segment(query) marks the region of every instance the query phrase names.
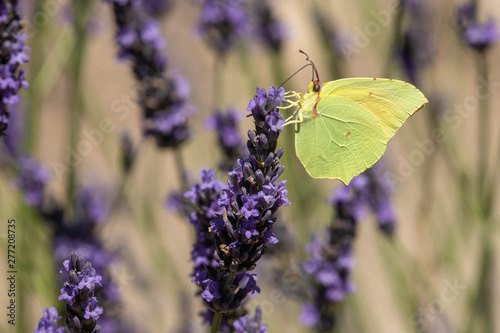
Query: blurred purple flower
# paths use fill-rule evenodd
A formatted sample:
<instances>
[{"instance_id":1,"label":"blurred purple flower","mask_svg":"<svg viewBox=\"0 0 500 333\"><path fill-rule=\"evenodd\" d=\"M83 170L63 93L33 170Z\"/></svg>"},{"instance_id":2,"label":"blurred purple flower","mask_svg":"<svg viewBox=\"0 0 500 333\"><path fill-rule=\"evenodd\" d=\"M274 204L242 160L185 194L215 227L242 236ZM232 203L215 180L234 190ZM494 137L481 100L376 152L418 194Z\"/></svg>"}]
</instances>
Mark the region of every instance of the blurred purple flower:
<instances>
[{"instance_id":1,"label":"blurred purple flower","mask_svg":"<svg viewBox=\"0 0 500 333\"><path fill-rule=\"evenodd\" d=\"M9 108L19 102L20 98L18 92L22 87L27 88L28 84L25 79L25 71L18 68L29 61L26 52L30 51L25 45L25 41L27 37L23 31L23 25L17 9L18 4L18 0L5 0L0 5L0 136L5 135L5 131L8 126L10 113Z\"/></svg>"},{"instance_id":2,"label":"blurred purple flower","mask_svg":"<svg viewBox=\"0 0 500 333\"><path fill-rule=\"evenodd\" d=\"M46 308L43 310L42 317L39 322L37 328L34 329L34 333L64 333L67 329L64 327L59 327L58 321L63 317L58 315L57 309L54 307Z\"/></svg>"},{"instance_id":3,"label":"blurred purple flower","mask_svg":"<svg viewBox=\"0 0 500 333\"><path fill-rule=\"evenodd\" d=\"M9 151L10 155L16 158L21 155L24 142L25 134L25 128L24 124L25 120L25 110L21 102L10 106L9 109L10 116L9 117L9 125L5 133L4 141Z\"/></svg>"},{"instance_id":4,"label":"blurred purple flower","mask_svg":"<svg viewBox=\"0 0 500 333\"><path fill-rule=\"evenodd\" d=\"M408 7L407 10L409 21L403 33L402 43L399 51L403 69L410 81L415 84L418 83L421 70L431 62L435 52L435 39L436 34L435 19L435 11L432 4L424 1L416 0L406 1Z\"/></svg>"},{"instance_id":5,"label":"blurred purple flower","mask_svg":"<svg viewBox=\"0 0 500 333\"><path fill-rule=\"evenodd\" d=\"M282 23L276 18L268 0L260 0L255 2L255 29L258 37L268 49L274 52L280 52L284 41L287 36L286 29Z\"/></svg>"},{"instance_id":6,"label":"blurred purple flower","mask_svg":"<svg viewBox=\"0 0 500 333\"><path fill-rule=\"evenodd\" d=\"M302 269L308 278L306 287L305 287L307 299L304 303L301 319L304 324L319 331L331 331L335 326L336 314L334 305L344 300L348 294L354 292L355 288L351 280L351 271L354 266L353 243L356 233L358 222L365 217L370 210L374 212L379 226L384 233L389 235L393 234L395 219L393 210L389 197L391 190L382 164L380 162L364 173L354 178L349 185L335 190L330 200L330 204L335 208L335 214L331 227L327 228L323 238L316 234L307 246L307 251L310 257L302 263Z\"/></svg>"},{"instance_id":7,"label":"blurred purple flower","mask_svg":"<svg viewBox=\"0 0 500 333\"><path fill-rule=\"evenodd\" d=\"M77 199L77 211L78 217L83 225L94 225L99 223L103 221L107 218L108 214L107 206L105 200L99 192L92 190L88 188L81 189Z\"/></svg>"},{"instance_id":8,"label":"blurred purple flower","mask_svg":"<svg viewBox=\"0 0 500 333\"><path fill-rule=\"evenodd\" d=\"M212 116L207 119L205 123L207 128L217 133L219 145L224 153L224 158L220 166L221 170L232 170L234 167L237 159L244 154L247 153L246 148L239 130L238 127L241 117L241 112L238 110L233 108L229 108L226 113L216 109Z\"/></svg>"},{"instance_id":9,"label":"blurred purple flower","mask_svg":"<svg viewBox=\"0 0 500 333\"><path fill-rule=\"evenodd\" d=\"M477 4L474 2L470 2L464 4L458 8L456 16L457 24L463 39L466 44L479 51L484 51L492 45L498 40L499 36L498 28L493 19L489 19L486 23L480 23L477 18Z\"/></svg>"},{"instance_id":10,"label":"blurred purple flower","mask_svg":"<svg viewBox=\"0 0 500 333\"><path fill-rule=\"evenodd\" d=\"M142 7L147 13L148 15L155 16L163 15L164 14L170 10L173 4L173 0L140 0Z\"/></svg>"},{"instance_id":11,"label":"blurred purple flower","mask_svg":"<svg viewBox=\"0 0 500 333\"><path fill-rule=\"evenodd\" d=\"M479 50L485 49L496 42L499 36L498 28L495 22L491 18L489 21L483 24L477 23L472 23L465 31L463 35L464 39L468 45Z\"/></svg>"},{"instance_id":12,"label":"blurred purple flower","mask_svg":"<svg viewBox=\"0 0 500 333\"><path fill-rule=\"evenodd\" d=\"M202 5L198 27L198 32L206 41L208 45L220 54L224 54L236 45L248 29L249 25L249 17L243 5L244 1L238 0L202 0Z\"/></svg>"},{"instance_id":13,"label":"blurred purple flower","mask_svg":"<svg viewBox=\"0 0 500 333\"><path fill-rule=\"evenodd\" d=\"M234 322L235 333L265 333L267 329L267 325L261 324L262 320L262 311L260 306L256 306L254 317L249 315L243 316Z\"/></svg>"},{"instance_id":14,"label":"blurred purple flower","mask_svg":"<svg viewBox=\"0 0 500 333\"><path fill-rule=\"evenodd\" d=\"M23 194L26 202L29 206L40 207L43 205L45 197L45 188L50 177L47 169L35 159L29 156L24 156L19 158L18 162L19 168L19 173L15 181L17 186Z\"/></svg>"},{"instance_id":15,"label":"blurred purple flower","mask_svg":"<svg viewBox=\"0 0 500 333\"><path fill-rule=\"evenodd\" d=\"M159 24L145 12L140 2L133 0L102 0L112 4L117 27L116 42L119 48L118 58L131 61L135 77L141 83L139 103L143 111L143 132L145 136L155 138L159 147L176 147L188 139L190 135L188 123L194 112L194 108L187 100L189 93L189 85L183 77L167 68L167 59L161 52L166 43L162 36Z\"/></svg>"}]
</instances>

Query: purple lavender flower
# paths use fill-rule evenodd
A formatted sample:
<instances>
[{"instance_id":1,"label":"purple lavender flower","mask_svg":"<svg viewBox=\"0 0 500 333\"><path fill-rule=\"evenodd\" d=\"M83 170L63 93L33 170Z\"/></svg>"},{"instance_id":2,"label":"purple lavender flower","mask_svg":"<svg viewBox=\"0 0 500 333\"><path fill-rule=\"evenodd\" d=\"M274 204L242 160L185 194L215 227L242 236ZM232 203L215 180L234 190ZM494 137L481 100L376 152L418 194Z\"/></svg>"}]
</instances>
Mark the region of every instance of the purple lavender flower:
<instances>
[{"instance_id":1,"label":"purple lavender flower","mask_svg":"<svg viewBox=\"0 0 500 333\"><path fill-rule=\"evenodd\" d=\"M9 125L5 132L4 142L9 152L12 157L18 158L22 152L24 142L25 134L25 129L24 125L25 121L25 110L22 104L24 103L18 103L9 107Z\"/></svg>"},{"instance_id":2,"label":"purple lavender flower","mask_svg":"<svg viewBox=\"0 0 500 333\"><path fill-rule=\"evenodd\" d=\"M194 281L201 289L201 296L207 308L212 312L218 312L227 314L239 308L241 304L248 294L252 294L260 291L253 276L245 273L237 274L229 289L232 291L228 295L224 294L225 282L229 275L217 270L218 264L214 259L214 252L216 249L215 241L209 232L210 222L213 218L222 213L222 209L218 204L222 189L225 188L224 184L216 178L215 172L212 169L208 170L203 169L200 175L201 179L201 183L194 184L191 189L183 195L189 199L195 208L190 215L190 221L194 228L196 233L196 240L191 255L194 266L192 275ZM204 314L204 318L208 320L207 314Z\"/></svg>"},{"instance_id":3,"label":"purple lavender flower","mask_svg":"<svg viewBox=\"0 0 500 333\"><path fill-rule=\"evenodd\" d=\"M370 208L374 213L377 222L381 231L387 235L391 235L394 233L396 218L393 205L390 200L390 195L392 194L393 190L386 173L385 168L382 162L379 162L364 173L368 178L368 204Z\"/></svg>"},{"instance_id":4,"label":"purple lavender flower","mask_svg":"<svg viewBox=\"0 0 500 333\"><path fill-rule=\"evenodd\" d=\"M88 226L92 226L106 220L108 212L104 198L96 191L93 191L87 188L83 188L80 192L78 197L76 209L80 224Z\"/></svg>"},{"instance_id":5,"label":"purple lavender flower","mask_svg":"<svg viewBox=\"0 0 500 333\"><path fill-rule=\"evenodd\" d=\"M19 173L15 181L18 188L23 192L26 203L31 206L40 207L43 205L45 197L45 191L46 185L50 177L48 170L35 159L29 156L24 156L19 158L18 162L19 166Z\"/></svg>"},{"instance_id":6,"label":"purple lavender flower","mask_svg":"<svg viewBox=\"0 0 500 333\"><path fill-rule=\"evenodd\" d=\"M389 198L391 190L384 173L385 172L381 163L377 163L375 166L353 179L349 185L338 189L334 192L329 203L335 208L335 214L332 225L328 228L324 238L316 234L307 248L310 257L302 263L302 268L309 280L307 291L307 300L303 305L301 320L304 324L319 331L330 331L335 325L335 304L343 301L346 296L354 291L354 286L350 278L351 272L354 265L353 249L352 245L355 237L358 222L365 217L370 210L374 211L379 225L383 232L390 235L394 229L395 218Z\"/></svg>"},{"instance_id":7,"label":"purple lavender flower","mask_svg":"<svg viewBox=\"0 0 500 333\"><path fill-rule=\"evenodd\" d=\"M314 328L319 332L330 331L335 325L335 304L340 302L350 293L354 292L354 286L350 279L350 273L354 263L352 253L352 243L355 233L355 229L351 219L344 219L338 216L333 227L327 229L326 236L324 240L318 235L315 235L312 242L308 244L307 248L310 256L302 265L304 273L309 277L310 283L307 290L308 296L308 300L303 305L303 310L301 316L301 321L307 326Z\"/></svg>"},{"instance_id":8,"label":"purple lavender flower","mask_svg":"<svg viewBox=\"0 0 500 333\"><path fill-rule=\"evenodd\" d=\"M62 317L58 315L57 309L54 307L46 308L43 310L42 317L38 323L38 327L34 329L34 333L63 333L66 331L65 327L59 327L58 322Z\"/></svg>"},{"instance_id":9,"label":"purple lavender flower","mask_svg":"<svg viewBox=\"0 0 500 333\"><path fill-rule=\"evenodd\" d=\"M260 306L256 306L255 313L254 318L249 315L241 317L234 322L235 333L265 333L267 329L267 325L261 324L262 320L262 311Z\"/></svg>"},{"instance_id":10,"label":"purple lavender flower","mask_svg":"<svg viewBox=\"0 0 500 333\"><path fill-rule=\"evenodd\" d=\"M231 170L236 166L235 163L238 158L247 152L242 137L238 128L238 124L242 115L239 110L233 108L229 108L226 114L219 110L215 110L214 114L209 118L207 120L205 124L207 128L216 132L218 137L219 146L221 147L224 153L224 158L220 166L221 170Z\"/></svg>"},{"instance_id":11,"label":"purple lavender flower","mask_svg":"<svg viewBox=\"0 0 500 333\"><path fill-rule=\"evenodd\" d=\"M28 62L28 57L26 53L29 49L25 46L26 34L22 31L23 27L21 22L21 18L17 10L18 0L5 0L0 5L0 136L5 135L9 120L9 107L19 102L18 90L22 87L28 88L28 84L25 80L25 71L20 69L21 65Z\"/></svg>"},{"instance_id":12,"label":"purple lavender flower","mask_svg":"<svg viewBox=\"0 0 500 333\"><path fill-rule=\"evenodd\" d=\"M73 251L69 260L64 260L63 267L60 272L68 272L68 277L61 291L61 295L58 300L67 300L66 309L67 310L66 323L71 333L96 333L100 332L100 326L96 324L99 317L103 312L102 308L97 306L98 302L94 295L95 284L100 285L102 277L96 274L96 272L89 261L85 262L82 256Z\"/></svg>"},{"instance_id":13,"label":"purple lavender flower","mask_svg":"<svg viewBox=\"0 0 500 333\"><path fill-rule=\"evenodd\" d=\"M435 14L429 4L423 1L406 1L408 9L409 23L403 34L402 44L400 50L400 59L404 70L410 81L414 83L418 82L420 71L431 62L434 52L434 40L432 39L435 34L435 26L431 23L435 20L431 19Z\"/></svg>"},{"instance_id":14,"label":"purple lavender flower","mask_svg":"<svg viewBox=\"0 0 500 333\"><path fill-rule=\"evenodd\" d=\"M233 281L229 284L228 279L230 278L230 274L222 272L213 267L205 266L198 270L192 281L201 287L201 296L206 307L212 312L226 315L230 314L239 308L248 295L252 295L260 292L260 288L257 286L255 274L242 273L236 274Z\"/></svg>"},{"instance_id":15,"label":"purple lavender flower","mask_svg":"<svg viewBox=\"0 0 500 333\"><path fill-rule=\"evenodd\" d=\"M168 12L171 8L173 4L173 0L140 0L142 7L148 15L153 16L157 16L162 15Z\"/></svg>"},{"instance_id":16,"label":"purple lavender flower","mask_svg":"<svg viewBox=\"0 0 500 333\"><path fill-rule=\"evenodd\" d=\"M499 36L498 28L495 22L491 19L484 23L480 23L477 19L477 4L473 2L462 4L457 11L457 21L460 32L465 43L471 47L479 51L484 51L498 40Z\"/></svg>"},{"instance_id":17,"label":"purple lavender flower","mask_svg":"<svg viewBox=\"0 0 500 333\"><path fill-rule=\"evenodd\" d=\"M248 29L249 18L241 0L201 0L202 6L198 28L198 32L206 41L209 46L217 52L224 55L229 50L234 47Z\"/></svg>"},{"instance_id":18,"label":"purple lavender flower","mask_svg":"<svg viewBox=\"0 0 500 333\"><path fill-rule=\"evenodd\" d=\"M202 169L200 175L202 182L198 184L194 184L191 189L184 194L185 198L189 199L196 208L190 215L189 219L195 230L196 234L196 240L191 255L194 264L193 277L196 272L206 266L215 267L216 265L213 259L213 252L215 248L215 242L213 238L208 232L210 226L210 222L218 214L223 213L217 202L221 194L221 190L225 187L223 183L217 179L215 172L211 169Z\"/></svg>"},{"instance_id":19,"label":"purple lavender flower","mask_svg":"<svg viewBox=\"0 0 500 333\"><path fill-rule=\"evenodd\" d=\"M285 181L278 182L278 178L284 170L284 166L279 162L284 152L283 147L276 151L278 137L281 132L284 121L277 109L284 100L284 88L270 87L269 94L263 89L257 89L257 94L250 102L247 109L254 118L255 131L248 131L247 147L250 153L249 157L238 161L239 166L228 174L234 179L228 182L228 188L222 191L222 195L218 203L224 210L224 214L219 214L211 223L210 231L215 239L216 247L214 258L218 262L220 271L238 273L249 271L253 269L260 258L267 250L266 243L274 243L278 241L272 229L275 220L272 216L280 206L290 204L287 198L288 193L285 186Z\"/></svg>"},{"instance_id":20,"label":"purple lavender flower","mask_svg":"<svg viewBox=\"0 0 500 333\"><path fill-rule=\"evenodd\" d=\"M255 16L256 20L255 25L256 33L258 37L268 49L274 52L280 52L284 41L286 37L286 30L283 24L276 18L268 1L266 0L258 0L255 5Z\"/></svg>"},{"instance_id":21,"label":"purple lavender flower","mask_svg":"<svg viewBox=\"0 0 500 333\"><path fill-rule=\"evenodd\" d=\"M166 42L160 34L160 27L155 20L147 16L137 0L102 0L112 4L117 27L116 40L119 47L119 58L131 61L133 65L133 71L137 79L141 84L139 104L143 110L143 123L144 135L155 138L159 147L176 147L188 139L190 135L188 121L193 113L193 106L187 102L189 91L189 86L186 80L176 73L167 70L167 59L160 53Z\"/></svg>"}]
</instances>

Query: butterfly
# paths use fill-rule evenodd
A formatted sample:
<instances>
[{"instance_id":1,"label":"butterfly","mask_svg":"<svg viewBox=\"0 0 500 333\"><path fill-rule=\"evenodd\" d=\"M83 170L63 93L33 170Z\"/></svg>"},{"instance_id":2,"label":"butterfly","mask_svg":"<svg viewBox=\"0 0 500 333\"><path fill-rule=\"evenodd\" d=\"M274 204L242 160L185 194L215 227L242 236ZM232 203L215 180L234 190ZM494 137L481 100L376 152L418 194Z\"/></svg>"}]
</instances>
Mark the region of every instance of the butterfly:
<instances>
[{"instance_id":1,"label":"butterfly","mask_svg":"<svg viewBox=\"0 0 500 333\"><path fill-rule=\"evenodd\" d=\"M285 94L289 106L283 108L296 107L295 113L286 120L285 124L295 124L295 146L297 156L310 176L314 178L340 179L346 186L353 178L372 166L383 156L388 142L407 119L417 111L424 107L428 101L421 91L411 84L398 80L379 78L349 78L332 81L320 85L316 67L308 57L317 76L309 84L308 92L304 94L291 91Z\"/></svg>"}]
</instances>

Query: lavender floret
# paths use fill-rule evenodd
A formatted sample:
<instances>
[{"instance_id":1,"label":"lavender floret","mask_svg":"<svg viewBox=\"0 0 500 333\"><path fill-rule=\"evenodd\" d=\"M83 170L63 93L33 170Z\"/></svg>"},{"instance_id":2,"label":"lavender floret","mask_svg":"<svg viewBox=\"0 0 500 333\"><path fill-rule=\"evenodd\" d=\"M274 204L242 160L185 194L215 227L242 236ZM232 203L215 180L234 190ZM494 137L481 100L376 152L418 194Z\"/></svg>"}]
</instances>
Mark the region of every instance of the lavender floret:
<instances>
[{"instance_id":1,"label":"lavender floret","mask_svg":"<svg viewBox=\"0 0 500 333\"><path fill-rule=\"evenodd\" d=\"M39 322L37 328L34 329L34 333L63 333L66 331L65 327L60 327L58 322L62 317L58 315L57 309L54 307L46 308L43 310L42 317Z\"/></svg>"},{"instance_id":2,"label":"lavender floret","mask_svg":"<svg viewBox=\"0 0 500 333\"><path fill-rule=\"evenodd\" d=\"M23 31L23 25L17 9L18 5L18 0L5 0L0 5L0 136L4 135L8 125L10 113L9 108L20 101L18 91L23 87L27 88L28 84L25 78L25 71L19 67L29 61L26 52L30 50L25 46L26 35Z\"/></svg>"}]
</instances>

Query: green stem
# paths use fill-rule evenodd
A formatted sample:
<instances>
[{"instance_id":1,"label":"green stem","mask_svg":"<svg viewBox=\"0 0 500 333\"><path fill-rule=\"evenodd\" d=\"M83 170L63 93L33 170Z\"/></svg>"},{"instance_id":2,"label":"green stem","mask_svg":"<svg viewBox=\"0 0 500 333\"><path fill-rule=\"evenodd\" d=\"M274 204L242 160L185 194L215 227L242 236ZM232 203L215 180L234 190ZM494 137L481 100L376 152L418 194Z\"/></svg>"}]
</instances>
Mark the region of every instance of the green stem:
<instances>
[{"instance_id":1,"label":"green stem","mask_svg":"<svg viewBox=\"0 0 500 333\"><path fill-rule=\"evenodd\" d=\"M214 316L213 322L212 325L211 333L217 333L219 332L219 328L222 320L222 314L218 312L216 312ZM233 282L235 277L235 273L230 272L232 273L229 273L225 283L223 287L223 292L222 294L224 298L226 294L226 293Z\"/></svg>"},{"instance_id":2,"label":"green stem","mask_svg":"<svg viewBox=\"0 0 500 333\"><path fill-rule=\"evenodd\" d=\"M394 60L394 56L400 46L400 40L401 30L404 13L404 9L403 0L400 0L400 2L396 16L390 48L387 56L385 65L384 70L384 77L390 77L391 71L391 65Z\"/></svg>"},{"instance_id":3,"label":"green stem","mask_svg":"<svg viewBox=\"0 0 500 333\"><path fill-rule=\"evenodd\" d=\"M71 32L64 30L58 36L49 55L43 65L34 73L30 89L31 93L34 94L29 97L34 99L32 103L35 107L40 104L36 103L45 99L45 98L51 91L67 64L73 53L74 46L74 41ZM31 123L34 120L30 119ZM70 52L67 50L73 50Z\"/></svg>"},{"instance_id":4,"label":"green stem","mask_svg":"<svg viewBox=\"0 0 500 333\"><path fill-rule=\"evenodd\" d=\"M488 168L489 140L490 142L489 127L490 117L489 110L489 78L485 52L478 52L477 57L478 83L478 87L482 85L486 84L485 90L488 91L486 95L479 98L478 126L478 139L479 147L478 172L479 198L481 202L481 212L487 219L489 214L489 190L493 182L488 177Z\"/></svg>"},{"instance_id":5,"label":"green stem","mask_svg":"<svg viewBox=\"0 0 500 333\"><path fill-rule=\"evenodd\" d=\"M186 192L187 191L189 186L186 173L184 161L181 150L179 147L175 147L174 150L176 166L178 177L181 183L181 187L182 193Z\"/></svg>"},{"instance_id":6,"label":"green stem","mask_svg":"<svg viewBox=\"0 0 500 333\"><path fill-rule=\"evenodd\" d=\"M39 117L41 101L41 94L38 86L32 85L28 90L26 124L26 138L24 144L26 152L34 153L36 139L38 135ZM29 82L34 80L38 75L42 67L45 57L43 47L45 43L45 34L49 25L50 24L41 24L35 31L35 35L31 38L32 42L31 45L30 68L29 73L31 78ZM36 17L37 14L45 15L43 10L47 1L48 0L40 0L35 2L36 6L32 17Z\"/></svg>"},{"instance_id":7,"label":"green stem","mask_svg":"<svg viewBox=\"0 0 500 333\"><path fill-rule=\"evenodd\" d=\"M75 45L71 66L71 73L73 85L70 121L70 145L71 151L76 151L79 138L82 107L82 73L87 34L87 23L90 13L92 1L75 0L73 3L74 21ZM77 170L77 165L70 165L68 176L66 193L67 197L67 203L70 214L72 213L75 197Z\"/></svg>"},{"instance_id":8,"label":"green stem","mask_svg":"<svg viewBox=\"0 0 500 333\"><path fill-rule=\"evenodd\" d=\"M469 314L466 332L474 332L477 327L477 323L483 321L483 325L481 331L488 332L495 332L493 304L494 300L492 296L494 268L494 253L491 241L491 233L484 227L482 235L482 244L481 261L479 269L479 279L477 288L474 293L472 302L470 304Z\"/></svg>"},{"instance_id":9,"label":"green stem","mask_svg":"<svg viewBox=\"0 0 500 333\"><path fill-rule=\"evenodd\" d=\"M214 100L212 104L215 109L224 107L224 71L226 62L224 54L217 54L214 66L214 84L213 88Z\"/></svg>"}]
</instances>

